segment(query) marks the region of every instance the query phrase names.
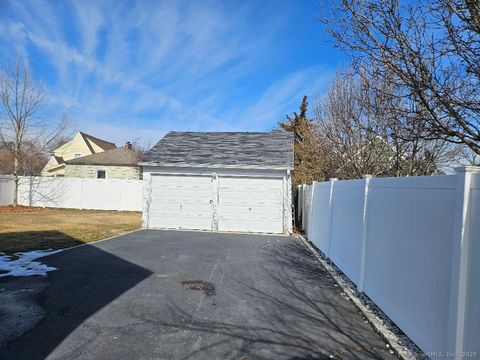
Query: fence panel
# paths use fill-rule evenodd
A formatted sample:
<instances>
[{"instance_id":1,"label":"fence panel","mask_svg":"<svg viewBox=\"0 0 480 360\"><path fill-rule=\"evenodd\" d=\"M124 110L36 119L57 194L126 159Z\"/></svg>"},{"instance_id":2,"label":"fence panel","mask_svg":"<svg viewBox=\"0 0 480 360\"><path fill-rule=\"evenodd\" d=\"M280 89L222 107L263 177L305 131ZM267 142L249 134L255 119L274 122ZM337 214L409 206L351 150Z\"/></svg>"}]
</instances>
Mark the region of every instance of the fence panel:
<instances>
[{"instance_id":1,"label":"fence panel","mask_svg":"<svg viewBox=\"0 0 480 360\"><path fill-rule=\"evenodd\" d=\"M14 187L14 182L12 178L8 177L0 177L0 205L4 205L11 204L13 203Z\"/></svg>"},{"instance_id":2,"label":"fence panel","mask_svg":"<svg viewBox=\"0 0 480 360\"><path fill-rule=\"evenodd\" d=\"M142 192L143 180L138 180L94 179L39 177L20 177L19 183L18 202L21 205L60 208L69 208L103 210L142 211ZM0 181L0 203L9 204L13 203L13 181L8 182L3 177Z\"/></svg>"},{"instance_id":3,"label":"fence panel","mask_svg":"<svg viewBox=\"0 0 480 360\"><path fill-rule=\"evenodd\" d=\"M328 257L364 292L425 352L480 352L478 337L480 330L480 220L480 170L476 168L460 169L457 175L370 179L314 183L312 195L309 187L303 186L305 198L302 211L307 217L305 229L308 237Z\"/></svg>"},{"instance_id":4,"label":"fence panel","mask_svg":"<svg viewBox=\"0 0 480 360\"><path fill-rule=\"evenodd\" d=\"M452 350L452 342L448 337L450 306L451 270L453 241L454 209L456 190L456 176L440 176L436 177L416 177L397 179L370 179L365 272L365 293L405 332L425 351L439 351Z\"/></svg>"},{"instance_id":5,"label":"fence panel","mask_svg":"<svg viewBox=\"0 0 480 360\"><path fill-rule=\"evenodd\" d=\"M312 185L304 185L303 192L303 199L304 207L303 216L302 227L308 237L309 230L309 226L310 212L312 201L312 192L313 188Z\"/></svg>"},{"instance_id":6,"label":"fence panel","mask_svg":"<svg viewBox=\"0 0 480 360\"><path fill-rule=\"evenodd\" d=\"M335 263L354 283L358 285L360 280L360 274L362 243L363 213L365 194L365 185L363 180L348 180L346 181L336 181L333 188L332 199L332 209L330 251L329 256Z\"/></svg>"},{"instance_id":7,"label":"fence panel","mask_svg":"<svg viewBox=\"0 0 480 360\"><path fill-rule=\"evenodd\" d=\"M142 204L141 200L143 195L142 182L141 180L122 180L120 185L121 189L120 210L124 210L135 209L142 210ZM139 187L139 181L141 182Z\"/></svg>"},{"instance_id":8,"label":"fence panel","mask_svg":"<svg viewBox=\"0 0 480 360\"><path fill-rule=\"evenodd\" d=\"M83 208L90 209L98 209L107 210L112 208L121 209L121 180L111 180L107 183L100 179L95 179L92 181L89 179L83 182Z\"/></svg>"},{"instance_id":9,"label":"fence panel","mask_svg":"<svg viewBox=\"0 0 480 360\"><path fill-rule=\"evenodd\" d=\"M19 181L18 202L20 205L31 206L67 208L81 208L81 188L79 179L56 178L50 177L20 177Z\"/></svg>"},{"instance_id":10,"label":"fence panel","mask_svg":"<svg viewBox=\"0 0 480 360\"><path fill-rule=\"evenodd\" d=\"M328 253L329 239L329 232L330 222L329 218L330 206L330 182L323 182L321 183L315 182L313 186L314 188L315 199L312 203L312 219L314 219L310 225L310 232L309 239L321 250L325 253Z\"/></svg>"}]
</instances>

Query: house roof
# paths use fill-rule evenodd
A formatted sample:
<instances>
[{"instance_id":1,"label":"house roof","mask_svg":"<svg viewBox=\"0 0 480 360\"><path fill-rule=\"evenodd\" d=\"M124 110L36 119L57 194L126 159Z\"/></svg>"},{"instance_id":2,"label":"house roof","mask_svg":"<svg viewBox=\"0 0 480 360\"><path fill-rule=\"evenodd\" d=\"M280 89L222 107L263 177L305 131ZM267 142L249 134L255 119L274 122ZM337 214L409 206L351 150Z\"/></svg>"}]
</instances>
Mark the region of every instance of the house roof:
<instances>
[{"instance_id":1,"label":"house roof","mask_svg":"<svg viewBox=\"0 0 480 360\"><path fill-rule=\"evenodd\" d=\"M89 142L90 141L94 143L98 146L104 150L108 150L116 148L115 144L95 137L91 135L81 132L79 132L82 137L92 153L93 155L95 152Z\"/></svg>"},{"instance_id":2,"label":"house roof","mask_svg":"<svg viewBox=\"0 0 480 360\"><path fill-rule=\"evenodd\" d=\"M64 158L60 156L55 156L54 154L54 157L58 164L63 164L65 162Z\"/></svg>"},{"instance_id":3,"label":"house roof","mask_svg":"<svg viewBox=\"0 0 480 360\"><path fill-rule=\"evenodd\" d=\"M138 162L137 156L136 152L130 149L122 148L115 148L112 149L86 156L70 160L65 162L68 165L101 165L124 166L137 166Z\"/></svg>"},{"instance_id":4,"label":"house roof","mask_svg":"<svg viewBox=\"0 0 480 360\"><path fill-rule=\"evenodd\" d=\"M231 167L273 169L293 169L293 134L282 132L181 132L171 131L164 136L154 147L144 154L141 161L141 165L166 166L203 167Z\"/></svg>"}]
</instances>

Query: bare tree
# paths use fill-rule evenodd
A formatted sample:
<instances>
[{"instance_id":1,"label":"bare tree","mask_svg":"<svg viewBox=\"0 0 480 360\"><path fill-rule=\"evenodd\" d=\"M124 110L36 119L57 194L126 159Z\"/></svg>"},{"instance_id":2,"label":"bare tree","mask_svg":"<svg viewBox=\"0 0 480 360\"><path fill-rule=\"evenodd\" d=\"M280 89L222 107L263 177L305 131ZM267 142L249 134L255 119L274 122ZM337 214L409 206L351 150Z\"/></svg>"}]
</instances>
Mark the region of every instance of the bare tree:
<instances>
[{"instance_id":1,"label":"bare tree","mask_svg":"<svg viewBox=\"0 0 480 360\"><path fill-rule=\"evenodd\" d=\"M336 45L350 52L359 67L389 79L396 88L395 97L407 99L411 106L402 108L404 118L421 119L426 131L422 132L425 139L443 140L468 146L474 153L480 154L480 48L480 3L476 0L420 0L412 3L406 2L401 5L399 0L343 0L339 2L322 0L328 3L320 20L336 41Z\"/></svg>"},{"instance_id":2,"label":"bare tree","mask_svg":"<svg viewBox=\"0 0 480 360\"><path fill-rule=\"evenodd\" d=\"M441 172L446 163L451 163L459 152L457 147L443 140L426 140L424 123L421 119L403 118L398 115L404 113L404 107L413 105L395 96L394 86L383 78L371 78L367 71L360 70L358 74L350 69L343 73L339 72L325 94L318 99L315 114L316 121L322 141L330 151L324 153L329 157L330 169L334 169L335 176L341 178L360 178L366 174L381 176L427 175Z\"/></svg>"},{"instance_id":3,"label":"bare tree","mask_svg":"<svg viewBox=\"0 0 480 360\"><path fill-rule=\"evenodd\" d=\"M43 168L48 161L48 157L43 153L39 151L35 141L30 141L26 140L21 146L22 150L21 159L18 174L25 176L31 176L40 175ZM15 157L12 150L14 144L10 144L11 148L4 147L4 144L0 143L0 175L8 175L13 174L14 170ZM28 156L25 154L31 154Z\"/></svg>"},{"instance_id":4,"label":"bare tree","mask_svg":"<svg viewBox=\"0 0 480 360\"><path fill-rule=\"evenodd\" d=\"M45 92L41 83L36 82L25 59L18 54L13 63L5 66L0 76L0 102L2 113L0 132L0 140L6 149L10 151L14 158L13 173L15 186L14 199L14 205L18 205L18 197L19 177L22 165L25 161L45 151L64 130L66 126L66 115L62 116L59 121L52 121L45 115L43 107L45 103Z\"/></svg>"},{"instance_id":5,"label":"bare tree","mask_svg":"<svg viewBox=\"0 0 480 360\"><path fill-rule=\"evenodd\" d=\"M137 137L130 141L126 141L126 144L129 144L130 148L135 152L136 157L139 162L143 156L143 154L147 152L152 146L150 141L146 143L143 142L142 139Z\"/></svg>"}]
</instances>

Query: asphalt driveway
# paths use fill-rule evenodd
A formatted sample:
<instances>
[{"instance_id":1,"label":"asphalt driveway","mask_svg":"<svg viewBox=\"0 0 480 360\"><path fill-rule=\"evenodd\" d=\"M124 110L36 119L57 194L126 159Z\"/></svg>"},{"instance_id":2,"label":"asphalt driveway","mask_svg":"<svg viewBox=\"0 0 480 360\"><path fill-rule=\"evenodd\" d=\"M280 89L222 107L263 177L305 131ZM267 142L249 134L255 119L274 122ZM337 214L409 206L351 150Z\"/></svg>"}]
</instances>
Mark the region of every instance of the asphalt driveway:
<instances>
[{"instance_id":1,"label":"asphalt driveway","mask_svg":"<svg viewBox=\"0 0 480 360\"><path fill-rule=\"evenodd\" d=\"M23 279L3 279L0 285L3 291L15 289L22 295L8 311L0 309L0 317L18 312L18 323L25 322L23 334L9 341L0 350L0 359L243 359L260 359L393 358L384 342L365 321L329 275L321 269L311 254L293 237L142 230L118 238L76 248L44 258L44 263L58 268L45 278L37 276Z\"/></svg>"}]
</instances>

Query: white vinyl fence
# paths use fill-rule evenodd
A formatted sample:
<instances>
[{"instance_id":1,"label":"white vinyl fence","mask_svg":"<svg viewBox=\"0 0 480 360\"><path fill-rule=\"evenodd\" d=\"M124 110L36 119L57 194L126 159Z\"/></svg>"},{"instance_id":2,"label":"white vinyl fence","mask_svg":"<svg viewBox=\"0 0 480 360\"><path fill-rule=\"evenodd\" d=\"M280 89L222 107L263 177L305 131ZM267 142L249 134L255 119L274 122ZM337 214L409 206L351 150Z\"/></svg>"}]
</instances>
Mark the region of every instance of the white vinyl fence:
<instances>
[{"instance_id":1,"label":"white vinyl fence","mask_svg":"<svg viewBox=\"0 0 480 360\"><path fill-rule=\"evenodd\" d=\"M90 209L101 210L136 211L142 211L142 180L98 179L88 179L55 177L21 177L19 183L18 203L21 205L60 208ZM12 177L4 177L0 179L0 204L10 204L13 202L14 184Z\"/></svg>"},{"instance_id":2,"label":"white vinyl fence","mask_svg":"<svg viewBox=\"0 0 480 360\"><path fill-rule=\"evenodd\" d=\"M367 178L359 180L332 181L299 186L299 197L303 220L302 224L309 240L329 258L372 300L425 352L448 358L467 352L477 352L475 358L480 357L480 167L468 167L457 170L456 175L395 178Z\"/></svg>"},{"instance_id":3,"label":"white vinyl fence","mask_svg":"<svg viewBox=\"0 0 480 360\"><path fill-rule=\"evenodd\" d=\"M0 177L0 205L5 205L14 203L13 202L14 188L14 184L13 180L9 177Z\"/></svg>"}]
</instances>

